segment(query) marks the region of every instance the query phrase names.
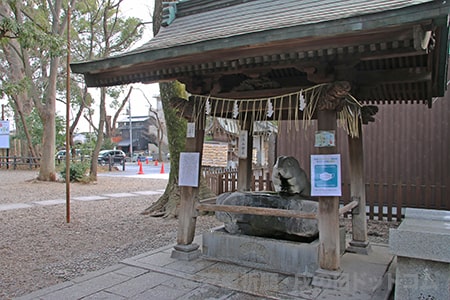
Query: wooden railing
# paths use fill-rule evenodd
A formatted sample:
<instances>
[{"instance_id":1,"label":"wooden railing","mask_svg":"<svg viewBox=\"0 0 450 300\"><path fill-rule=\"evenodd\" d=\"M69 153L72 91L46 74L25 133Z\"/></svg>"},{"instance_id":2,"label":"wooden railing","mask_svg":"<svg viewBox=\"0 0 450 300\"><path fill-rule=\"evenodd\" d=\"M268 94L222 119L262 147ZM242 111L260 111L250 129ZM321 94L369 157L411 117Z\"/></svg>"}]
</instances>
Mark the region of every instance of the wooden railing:
<instances>
[{"instance_id":1,"label":"wooden railing","mask_svg":"<svg viewBox=\"0 0 450 300\"><path fill-rule=\"evenodd\" d=\"M387 182L383 183L373 182L366 183L366 211L368 218L374 220L397 221L401 221L404 215L404 211L406 207L433 209L442 210L450 210L449 191L447 186L443 184L425 184L418 181L415 183L397 183ZM237 177L238 175L236 170L203 170L203 175L212 191L217 195L227 192L237 191ZM268 170L255 170L252 179L251 191L272 191L272 184ZM352 202L349 183L342 183L341 210L348 205L353 206ZM347 216L348 212L341 211Z\"/></svg>"},{"instance_id":2,"label":"wooden railing","mask_svg":"<svg viewBox=\"0 0 450 300\"><path fill-rule=\"evenodd\" d=\"M39 168L41 159L40 157L22 156L0 156L0 169L11 169L15 170L21 167L24 167L28 169ZM85 158L82 156L78 157L74 157L71 161L83 161L91 159L89 158ZM65 163L65 158L63 159L55 159L56 165L63 164Z\"/></svg>"},{"instance_id":3,"label":"wooden railing","mask_svg":"<svg viewBox=\"0 0 450 300\"><path fill-rule=\"evenodd\" d=\"M0 168L10 169L11 168L15 170L19 167L21 166L25 166L27 168L31 169L40 167L40 157L27 157L21 156L23 157L13 156L0 156Z\"/></svg>"},{"instance_id":4,"label":"wooden railing","mask_svg":"<svg viewBox=\"0 0 450 300\"><path fill-rule=\"evenodd\" d=\"M237 191L238 173L236 169L213 169L207 168L202 170L203 175L208 185L213 192L217 195L227 192ZM272 185L271 177L269 172L265 169L255 169L252 176L251 187L252 191L269 191L273 190Z\"/></svg>"}]
</instances>

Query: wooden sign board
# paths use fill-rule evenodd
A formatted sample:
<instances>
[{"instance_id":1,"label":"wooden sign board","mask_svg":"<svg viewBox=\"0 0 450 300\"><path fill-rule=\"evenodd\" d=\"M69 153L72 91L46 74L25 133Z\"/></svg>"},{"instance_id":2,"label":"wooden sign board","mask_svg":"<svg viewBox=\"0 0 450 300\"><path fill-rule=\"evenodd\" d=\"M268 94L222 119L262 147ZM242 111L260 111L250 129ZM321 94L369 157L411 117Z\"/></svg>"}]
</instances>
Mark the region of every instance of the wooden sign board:
<instances>
[{"instance_id":1,"label":"wooden sign board","mask_svg":"<svg viewBox=\"0 0 450 300\"><path fill-rule=\"evenodd\" d=\"M248 131L246 130L241 130L239 134L238 149L238 157L242 159L246 159L247 158L248 146Z\"/></svg>"}]
</instances>

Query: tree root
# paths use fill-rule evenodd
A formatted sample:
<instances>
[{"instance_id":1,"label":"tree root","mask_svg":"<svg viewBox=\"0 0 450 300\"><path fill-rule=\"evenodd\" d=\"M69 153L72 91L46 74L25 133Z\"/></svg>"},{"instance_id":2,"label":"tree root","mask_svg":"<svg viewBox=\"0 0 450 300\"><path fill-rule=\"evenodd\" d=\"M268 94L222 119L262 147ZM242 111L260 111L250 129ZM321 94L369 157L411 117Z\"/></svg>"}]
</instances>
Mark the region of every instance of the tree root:
<instances>
[{"instance_id":1,"label":"tree root","mask_svg":"<svg viewBox=\"0 0 450 300\"><path fill-rule=\"evenodd\" d=\"M155 212L153 213L152 213L147 214L151 217L164 217L165 213L166 212ZM143 212L142 214L144 214Z\"/></svg>"}]
</instances>

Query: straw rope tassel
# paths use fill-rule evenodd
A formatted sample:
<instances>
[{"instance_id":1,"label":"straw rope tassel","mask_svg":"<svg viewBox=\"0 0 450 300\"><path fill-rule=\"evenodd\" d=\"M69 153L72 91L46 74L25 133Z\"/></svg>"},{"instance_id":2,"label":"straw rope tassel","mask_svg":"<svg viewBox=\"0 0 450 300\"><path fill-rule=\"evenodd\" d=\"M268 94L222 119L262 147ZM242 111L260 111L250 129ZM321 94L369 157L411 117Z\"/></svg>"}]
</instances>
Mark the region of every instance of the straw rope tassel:
<instances>
[{"instance_id":1,"label":"straw rope tassel","mask_svg":"<svg viewBox=\"0 0 450 300\"><path fill-rule=\"evenodd\" d=\"M264 122L267 122L268 118L269 110L269 105L271 105L271 101L270 98L266 100L266 109L264 115ZM261 105L263 105L263 102L261 102ZM273 110L273 105L272 108Z\"/></svg>"},{"instance_id":2,"label":"straw rope tassel","mask_svg":"<svg viewBox=\"0 0 450 300\"><path fill-rule=\"evenodd\" d=\"M283 97L280 97L280 105L279 109L278 120L281 120L282 118L282 111L284 107L283 106Z\"/></svg>"},{"instance_id":3,"label":"straw rope tassel","mask_svg":"<svg viewBox=\"0 0 450 300\"><path fill-rule=\"evenodd\" d=\"M244 120L244 121L242 125L243 126L246 126L243 124L246 124L248 115L248 101L246 101L245 104ZM243 131L243 127L241 128Z\"/></svg>"},{"instance_id":4,"label":"straw rope tassel","mask_svg":"<svg viewBox=\"0 0 450 300\"><path fill-rule=\"evenodd\" d=\"M198 112L201 110L197 107L203 102L203 99L200 99L200 101L195 101L194 104L193 111L194 121L196 125L195 125L197 128L198 124L198 117L199 119Z\"/></svg>"},{"instance_id":5,"label":"straw rope tassel","mask_svg":"<svg viewBox=\"0 0 450 300\"><path fill-rule=\"evenodd\" d=\"M252 119L250 126L251 134L253 131L253 127L257 117L256 106L257 101L253 101L253 106L252 113L251 118L252 116L251 121Z\"/></svg>"},{"instance_id":6,"label":"straw rope tassel","mask_svg":"<svg viewBox=\"0 0 450 300\"><path fill-rule=\"evenodd\" d=\"M252 121L251 129L255 121L265 121L270 120L281 121L283 116L283 111L287 109L288 131L292 129L292 120L297 132L299 128L299 109L304 106L302 115L303 125L305 129L310 126L313 117L318 105L318 102L332 84L330 83L323 83L295 92L268 98L257 98L244 99L220 98L202 95L191 95L189 98L194 100L193 111L194 122L198 122L198 118L204 115L200 113L207 107L212 117L217 117L220 104L220 117L230 117L225 113L232 112L232 119L238 119L246 123L250 112ZM338 124L346 130L350 136L358 136L359 121L361 117L361 109L362 105L349 93L346 98L346 104L339 114ZM294 103L295 112L292 112L292 103ZM285 107L285 101L289 101L288 103L289 107ZM293 102L291 97L296 97ZM259 104L259 110L255 109ZM269 107L271 107L270 113L269 117ZM246 115L238 116L243 113ZM241 102L245 102L245 111L244 104ZM207 104L208 98L210 102ZM278 108L278 116L276 115ZM282 123L279 123L280 128ZM284 98L289 97L289 99Z\"/></svg>"},{"instance_id":7,"label":"straw rope tassel","mask_svg":"<svg viewBox=\"0 0 450 300\"><path fill-rule=\"evenodd\" d=\"M294 108L295 106L295 119L294 123L296 132L300 131L299 130L299 124L298 115L300 102L299 99L301 92L299 92L299 93L295 95L296 101Z\"/></svg>"},{"instance_id":8,"label":"straw rope tassel","mask_svg":"<svg viewBox=\"0 0 450 300\"><path fill-rule=\"evenodd\" d=\"M220 103L218 102L220 102L219 99L215 99L214 111L214 115L212 116L216 117L217 115L217 107L218 107Z\"/></svg>"},{"instance_id":9,"label":"straw rope tassel","mask_svg":"<svg viewBox=\"0 0 450 300\"><path fill-rule=\"evenodd\" d=\"M196 125L197 127L197 118L198 120L197 111L197 103L203 101L203 100L201 97L197 102L195 98L194 100L193 107L193 113L192 111L194 122Z\"/></svg>"},{"instance_id":10,"label":"straw rope tassel","mask_svg":"<svg viewBox=\"0 0 450 300\"><path fill-rule=\"evenodd\" d=\"M277 98L275 98L277 97L273 98L272 107L273 111L272 118L274 120L276 120L277 106Z\"/></svg>"},{"instance_id":11,"label":"straw rope tassel","mask_svg":"<svg viewBox=\"0 0 450 300\"><path fill-rule=\"evenodd\" d=\"M204 113L206 109L206 102L209 101L209 97L207 101L206 99L202 104L202 107L199 112L199 117L202 118L202 123L201 121L202 127L201 129L204 130L206 125L206 114Z\"/></svg>"}]
</instances>

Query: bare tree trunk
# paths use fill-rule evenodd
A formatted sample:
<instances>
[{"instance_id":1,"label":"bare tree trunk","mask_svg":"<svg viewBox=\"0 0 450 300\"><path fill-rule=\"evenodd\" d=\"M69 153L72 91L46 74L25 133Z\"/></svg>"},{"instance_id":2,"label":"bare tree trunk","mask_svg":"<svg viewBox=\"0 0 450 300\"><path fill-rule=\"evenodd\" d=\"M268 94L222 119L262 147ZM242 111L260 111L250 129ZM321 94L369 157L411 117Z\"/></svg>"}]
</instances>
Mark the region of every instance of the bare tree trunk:
<instances>
[{"instance_id":1,"label":"bare tree trunk","mask_svg":"<svg viewBox=\"0 0 450 300\"><path fill-rule=\"evenodd\" d=\"M162 146L164 138L164 129L163 124L160 119L157 112L151 109L151 105L149 101L147 100L150 106L149 111L149 113L153 113L155 117L157 125L157 131L158 151L158 156L157 160L159 161L163 161L162 152Z\"/></svg>"},{"instance_id":2,"label":"bare tree trunk","mask_svg":"<svg viewBox=\"0 0 450 300\"><path fill-rule=\"evenodd\" d=\"M27 122L26 124L25 114L31 112L31 100L27 96L25 92L21 92L13 96L12 98L14 102L15 109L20 119L24 133L26 137L29 150L31 156L36 157L35 151L33 147L31 136L29 132ZM20 59L16 51L12 49L11 44L7 44L3 47L3 51L7 60L11 66L10 70L11 72L10 76L14 83L19 84L21 80L25 79L25 75L21 66ZM17 44L14 40L13 43ZM25 106L25 112L23 111Z\"/></svg>"},{"instance_id":3,"label":"bare tree trunk","mask_svg":"<svg viewBox=\"0 0 450 300\"><path fill-rule=\"evenodd\" d=\"M101 87L100 100L100 115L98 131L97 140L96 144L93 151L92 156L90 168L90 172L89 176L91 181L96 181L97 177L98 163L97 158L104 140L104 131L106 120L106 89Z\"/></svg>"},{"instance_id":4,"label":"bare tree trunk","mask_svg":"<svg viewBox=\"0 0 450 300\"><path fill-rule=\"evenodd\" d=\"M110 127L110 134L109 138L115 137L117 128L116 127L117 121L125 106L130 100L131 92L132 94L133 87L130 87L125 97L123 98L110 123L112 124L108 124ZM131 138L130 141L131 143Z\"/></svg>"},{"instance_id":5,"label":"bare tree trunk","mask_svg":"<svg viewBox=\"0 0 450 300\"><path fill-rule=\"evenodd\" d=\"M20 101L19 101L15 99L17 97L14 97L14 103L16 107L16 110L18 114L21 121L23 127L22 127L26 138L29 152L32 157L37 157L37 155L32 143L32 140L31 135L28 129L28 125L27 125L25 117L20 106Z\"/></svg>"},{"instance_id":6,"label":"bare tree trunk","mask_svg":"<svg viewBox=\"0 0 450 300\"><path fill-rule=\"evenodd\" d=\"M46 94L46 103L43 105L36 105L43 124L43 133L42 142L43 148L39 172L38 179L44 181L56 181L56 175L54 154L56 148L55 144L56 138L56 118L55 114L56 108L56 94L57 86L56 88L58 73L58 67L60 63L60 59L55 57L51 59L50 77L49 78Z\"/></svg>"}]
</instances>

